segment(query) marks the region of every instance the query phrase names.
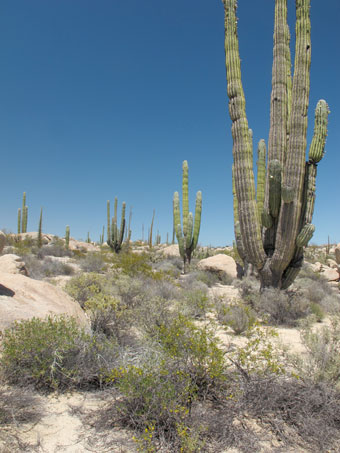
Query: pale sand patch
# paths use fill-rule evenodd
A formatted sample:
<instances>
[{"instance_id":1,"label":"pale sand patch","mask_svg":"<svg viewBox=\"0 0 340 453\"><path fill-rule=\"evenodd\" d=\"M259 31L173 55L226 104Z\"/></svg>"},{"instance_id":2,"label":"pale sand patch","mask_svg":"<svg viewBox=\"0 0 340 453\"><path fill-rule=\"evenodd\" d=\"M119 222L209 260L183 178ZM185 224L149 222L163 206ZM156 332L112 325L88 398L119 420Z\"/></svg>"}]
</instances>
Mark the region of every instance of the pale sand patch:
<instances>
[{"instance_id":1,"label":"pale sand patch","mask_svg":"<svg viewBox=\"0 0 340 453\"><path fill-rule=\"evenodd\" d=\"M95 392L79 393L75 392L67 395L53 395L42 397L44 401L43 409L44 414L40 421L34 426L27 425L22 425L17 429L17 433L22 441L32 445L32 451L44 453L65 453L100 452L135 453L134 443L132 439L132 435L121 429L112 428L98 435L88 422L84 422L84 413L94 412L104 406L105 402L100 392ZM38 444L39 445L35 450L34 446Z\"/></svg>"}]
</instances>

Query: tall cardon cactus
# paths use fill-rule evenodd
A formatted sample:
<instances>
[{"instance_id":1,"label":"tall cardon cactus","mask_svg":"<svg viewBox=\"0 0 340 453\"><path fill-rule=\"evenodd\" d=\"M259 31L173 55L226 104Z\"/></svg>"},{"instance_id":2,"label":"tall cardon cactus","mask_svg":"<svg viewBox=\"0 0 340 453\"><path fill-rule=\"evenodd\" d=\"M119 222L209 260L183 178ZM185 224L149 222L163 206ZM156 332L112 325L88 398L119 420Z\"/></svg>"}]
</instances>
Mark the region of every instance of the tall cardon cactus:
<instances>
[{"instance_id":1,"label":"tall cardon cactus","mask_svg":"<svg viewBox=\"0 0 340 453\"><path fill-rule=\"evenodd\" d=\"M195 216L194 220L193 215L189 210L188 183L188 165L187 161L183 161L183 167L182 192L183 216L183 228L181 227L180 208L179 196L178 192L174 192L173 203L173 208L174 230L178 241L179 251L184 263L184 274L186 271L186 263L190 264L192 254L197 245L200 229L202 205L202 195L199 190L196 195Z\"/></svg>"},{"instance_id":2,"label":"tall cardon cactus","mask_svg":"<svg viewBox=\"0 0 340 453\"><path fill-rule=\"evenodd\" d=\"M118 228L117 209L118 202L117 197L115 197L114 206L114 216L111 220L110 215L110 200L107 201L107 242L110 247L115 253L119 253L123 242L125 227L125 216L126 204L124 201L122 204L122 208L120 228Z\"/></svg>"},{"instance_id":3,"label":"tall cardon cactus","mask_svg":"<svg viewBox=\"0 0 340 453\"><path fill-rule=\"evenodd\" d=\"M229 101L229 111L232 122L233 152L234 159L233 172L234 210L236 242L239 254L246 264L251 264L258 270L262 287L270 286L285 289L293 282L302 265L304 248L313 235L314 229L312 223L315 195L315 181L318 163L323 156L327 132L327 126L329 110L326 102L322 99L316 104L314 134L306 163L307 131L307 115L309 100L311 50L310 29L310 0L296 0L296 32L294 74L291 74L290 35L287 20L287 0L275 0L274 42L272 74L272 87L270 113L270 127L267 157L264 140L260 141L258 151L257 194L254 185L252 132L249 128L245 108L245 98L241 80L241 70L237 32L236 0L223 0L225 12L225 50L226 56L227 90Z\"/></svg>"}]
</instances>

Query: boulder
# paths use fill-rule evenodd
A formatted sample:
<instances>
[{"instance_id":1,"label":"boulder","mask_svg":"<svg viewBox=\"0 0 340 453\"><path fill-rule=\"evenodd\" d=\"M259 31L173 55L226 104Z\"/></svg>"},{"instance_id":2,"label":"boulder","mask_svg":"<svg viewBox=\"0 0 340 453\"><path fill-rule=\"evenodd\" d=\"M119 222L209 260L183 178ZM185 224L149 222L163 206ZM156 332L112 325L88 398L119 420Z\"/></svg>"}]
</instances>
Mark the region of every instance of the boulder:
<instances>
[{"instance_id":1,"label":"boulder","mask_svg":"<svg viewBox=\"0 0 340 453\"><path fill-rule=\"evenodd\" d=\"M320 275L327 279L329 281L338 281L339 279L339 273L337 269L330 268L328 267L324 267L321 272Z\"/></svg>"},{"instance_id":2,"label":"boulder","mask_svg":"<svg viewBox=\"0 0 340 453\"><path fill-rule=\"evenodd\" d=\"M230 256L223 254L219 254L200 260L197 265L200 269L218 273L225 273L233 278L237 278L237 265L234 259Z\"/></svg>"},{"instance_id":3,"label":"boulder","mask_svg":"<svg viewBox=\"0 0 340 453\"><path fill-rule=\"evenodd\" d=\"M338 266L335 260L331 259L327 259L327 265L328 267L337 269Z\"/></svg>"},{"instance_id":4,"label":"boulder","mask_svg":"<svg viewBox=\"0 0 340 453\"><path fill-rule=\"evenodd\" d=\"M6 240L6 236L1 230L0 233L0 253L1 253L5 245Z\"/></svg>"},{"instance_id":5,"label":"boulder","mask_svg":"<svg viewBox=\"0 0 340 453\"><path fill-rule=\"evenodd\" d=\"M83 250L87 252L93 252L100 251L100 247L91 243L83 242L84 241L79 241L70 238L69 245L69 249L73 251L76 250L82 251Z\"/></svg>"},{"instance_id":6,"label":"boulder","mask_svg":"<svg viewBox=\"0 0 340 453\"><path fill-rule=\"evenodd\" d=\"M177 244L173 244L168 246L167 246L161 250L161 252L164 256L179 257L180 257L179 248Z\"/></svg>"},{"instance_id":7,"label":"boulder","mask_svg":"<svg viewBox=\"0 0 340 453\"><path fill-rule=\"evenodd\" d=\"M334 250L336 263L339 264L340 264L340 243L338 244L337 245Z\"/></svg>"},{"instance_id":8,"label":"boulder","mask_svg":"<svg viewBox=\"0 0 340 453\"><path fill-rule=\"evenodd\" d=\"M17 240L21 239L19 240L31 239L37 241L38 239L38 232L26 232L28 233L12 234L9 236ZM46 234L42 233L42 244L44 245L48 244L52 241L55 236L51 234Z\"/></svg>"},{"instance_id":9,"label":"boulder","mask_svg":"<svg viewBox=\"0 0 340 453\"><path fill-rule=\"evenodd\" d=\"M23 261L22 262L22 258L17 255L13 254L5 254L7 255L0 256L0 272L3 272L11 274L22 274L27 276L28 272Z\"/></svg>"},{"instance_id":10,"label":"boulder","mask_svg":"<svg viewBox=\"0 0 340 453\"><path fill-rule=\"evenodd\" d=\"M88 328L88 321L86 316L80 305L61 289L44 281L34 280L22 275L0 272L0 331L9 327L14 321L28 319L35 317L43 318L50 314L63 314L74 317L80 325Z\"/></svg>"},{"instance_id":11,"label":"boulder","mask_svg":"<svg viewBox=\"0 0 340 453\"><path fill-rule=\"evenodd\" d=\"M319 262L314 262L316 263L308 263L314 272L321 272L321 270L322 270L324 266Z\"/></svg>"}]
</instances>

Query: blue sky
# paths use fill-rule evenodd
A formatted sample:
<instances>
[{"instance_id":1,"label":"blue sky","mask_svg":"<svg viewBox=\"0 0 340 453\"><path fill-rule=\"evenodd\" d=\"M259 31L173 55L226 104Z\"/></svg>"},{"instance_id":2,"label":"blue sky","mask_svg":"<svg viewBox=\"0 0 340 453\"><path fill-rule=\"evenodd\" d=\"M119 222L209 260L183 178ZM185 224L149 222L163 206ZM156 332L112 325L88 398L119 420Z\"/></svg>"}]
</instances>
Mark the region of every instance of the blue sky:
<instances>
[{"instance_id":1,"label":"blue sky","mask_svg":"<svg viewBox=\"0 0 340 453\"><path fill-rule=\"evenodd\" d=\"M106 221L106 200L116 197L132 208L132 239L141 239L143 223L146 233L151 222L152 212L156 210L154 232L160 231L163 240L172 234L172 198L175 190L181 191L181 166L184 159L188 160L190 203L193 210L196 190L202 190L203 206L200 243L204 245L231 245L233 238L233 216L231 186L232 144L227 100L224 55L224 14L221 0L173 0L169 2L153 0L2 0L0 8L0 145L2 160L1 170L0 227L16 232L17 209L21 206L22 194L26 190L29 209L28 231L37 230L41 205L44 210L43 231L63 236L68 223L75 238L86 238L88 230L92 239L97 240ZM325 243L329 234L331 241L340 242L340 212L338 199L340 172L340 107L339 82L340 0L311 0L312 56L308 143L312 137L314 108L319 97L327 100L331 111L325 157L318 166L317 193L314 220L316 227L314 243ZM246 96L248 122L254 133L254 145L261 138L268 138L271 77L274 0L239 0L238 21L243 84ZM289 16L292 38L294 34L295 1L288 0Z\"/></svg>"}]
</instances>

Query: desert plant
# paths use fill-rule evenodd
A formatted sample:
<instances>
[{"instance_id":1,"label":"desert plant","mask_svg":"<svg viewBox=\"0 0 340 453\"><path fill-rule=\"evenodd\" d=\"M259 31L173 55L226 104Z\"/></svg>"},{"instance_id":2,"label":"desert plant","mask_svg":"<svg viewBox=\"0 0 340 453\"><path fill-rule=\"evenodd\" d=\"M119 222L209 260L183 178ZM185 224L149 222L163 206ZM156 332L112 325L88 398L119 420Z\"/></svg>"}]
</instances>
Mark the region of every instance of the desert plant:
<instances>
[{"instance_id":1,"label":"desert plant","mask_svg":"<svg viewBox=\"0 0 340 453\"><path fill-rule=\"evenodd\" d=\"M37 242L38 248L41 248L42 246L42 213L43 211L41 207L40 218L39 217L38 233L38 238Z\"/></svg>"},{"instance_id":2,"label":"desert plant","mask_svg":"<svg viewBox=\"0 0 340 453\"><path fill-rule=\"evenodd\" d=\"M70 228L67 224L65 234L65 245L66 249L69 249L70 233Z\"/></svg>"},{"instance_id":3,"label":"desert plant","mask_svg":"<svg viewBox=\"0 0 340 453\"><path fill-rule=\"evenodd\" d=\"M61 316L50 316L45 319L34 318L20 322L16 322L12 328L5 331L2 346L2 373L8 382L24 386L33 385L36 389L51 390L78 387L100 386L103 381L108 370L106 361L112 354L111 365L114 365L114 345L97 337L86 334L84 330L78 326L74 319Z\"/></svg>"},{"instance_id":4,"label":"desert plant","mask_svg":"<svg viewBox=\"0 0 340 453\"><path fill-rule=\"evenodd\" d=\"M125 212L126 206L125 202L122 203L122 207L121 220L120 228L118 228L117 209L118 202L117 197L115 197L114 206L114 216L111 220L110 213L110 200L107 201L107 243L110 247L116 254L120 252L123 240L125 228Z\"/></svg>"},{"instance_id":5,"label":"desert plant","mask_svg":"<svg viewBox=\"0 0 340 453\"><path fill-rule=\"evenodd\" d=\"M312 236L315 227L311 224L314 206L315 190L315 181L317 164L323 156L327 132L328 106L324 99L318 102L315 112L314 136L309 151L308 162L305 162L307 123L307 111L309 98L311 46L310 37L310 0L296 0L296 43L294 77L291 77L291 61L289 43L290 38L287 20L287 0L275 0L274 53L272 80L271 111L267 171L265 167L265 145L262 140L259 145L257 201L255 197L255 187L253 169L252 134L249 128L245 110L245 99L241 79L240 60L237 35L236 0L223 0L225 11L225 45L229 103L229 109L232 125L234 163L233 168L235 228L236 240L239 254L245 263L251 263L259 271L262 287L286 288L293 282L301 267L303 259L303 250Z\"/></svg>"},{"instance_id":6,"label":"desert plant","mask_svg":"<svg viewBox=\"0 0 340 453\"><path fill-rule=\"evenodd\" d=\"M215 304L217 315L218 320L224 325L229 326L237 336L249 330L254 323L256 319L255 314L252 309L241 301L237 300L233 301L227 304L223 300L216 298Z\"/></svg>"},{"instance_id":7,"label":"desert plant","mask_svg":"<svg viewBox=\"0 0 340 453\"><path fill-rule=\"evenodd\" d=\"M187 161L183 161L182 197L183 211L182 215L183 221L183 230L181 226L179 196L178 192L174 192L173 203L173 221L178 243L180 254L184 263L184 274L186 271L186 262L190 265L192 254L197 245L200 229L202 205L202 195L199 190L196 195L195 220L192 214L189 210L188 183L188 165Z\"/></svg>"},{"instance_id":8,"label":"desert plant","mask_svg":"<svg viewBox=\"0 0 340 453\"><path fill-rule=\"evenodd\" d=\"M155 215L155 210L153 210L153 215L149 231L148 239L148 243L150 250L152 249L153 241L153 227Z\"/></svg>"}]
</instances>

